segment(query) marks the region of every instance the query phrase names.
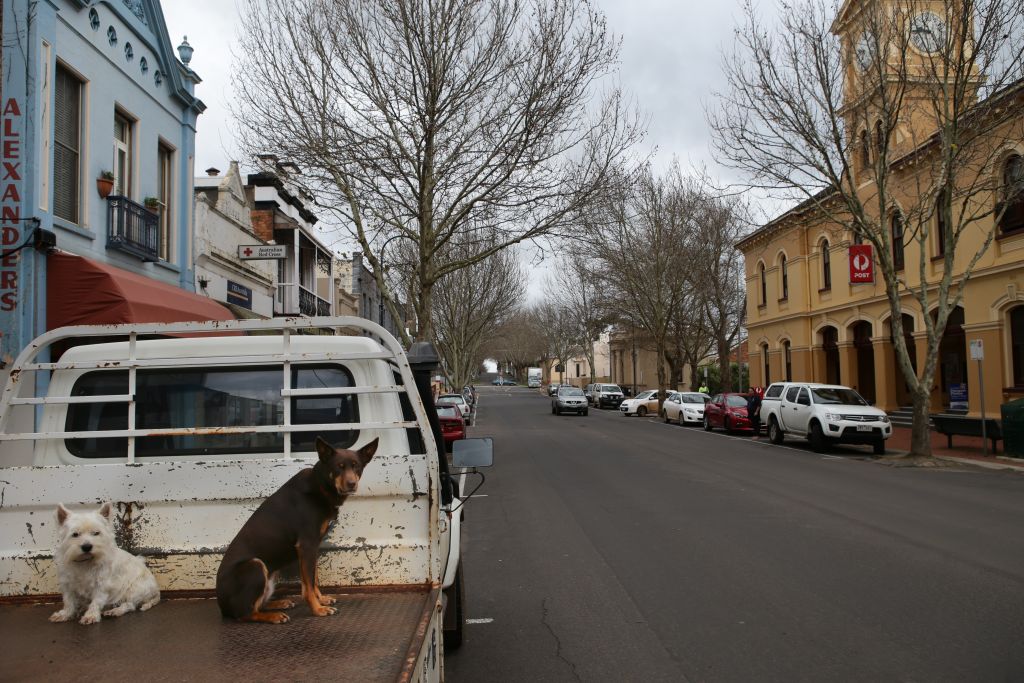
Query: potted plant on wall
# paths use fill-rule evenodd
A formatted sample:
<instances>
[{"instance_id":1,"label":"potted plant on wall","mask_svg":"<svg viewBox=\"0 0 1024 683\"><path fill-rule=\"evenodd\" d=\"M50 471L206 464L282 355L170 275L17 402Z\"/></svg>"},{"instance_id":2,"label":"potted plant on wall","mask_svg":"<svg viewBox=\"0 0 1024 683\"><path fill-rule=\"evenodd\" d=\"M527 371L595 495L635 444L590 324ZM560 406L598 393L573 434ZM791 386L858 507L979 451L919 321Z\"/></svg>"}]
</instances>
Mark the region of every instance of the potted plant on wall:
<instances>
[{"instance_id":1,"label":"potted plant on wall","mask_svg":"<svg viewBox=\"0 0 1024 683\"><path fill-rule=\"evenodd\" d=\"M156 213L158 213L162 203L159 198L151 196L147 196L144 200L144 204L149 211Z\"/></svg>"},{"instance_id":2,"label":"potted plant on wall","mask_svg":"<svg viewBox=\"0 0 1024 683\"><path fill-rule=\"evenodd\" d=\"M115 177L113 172L105 169L96 180L97 186L97 190L101 198L105 199L113 190Z\"/></svg>"}]
</instances>

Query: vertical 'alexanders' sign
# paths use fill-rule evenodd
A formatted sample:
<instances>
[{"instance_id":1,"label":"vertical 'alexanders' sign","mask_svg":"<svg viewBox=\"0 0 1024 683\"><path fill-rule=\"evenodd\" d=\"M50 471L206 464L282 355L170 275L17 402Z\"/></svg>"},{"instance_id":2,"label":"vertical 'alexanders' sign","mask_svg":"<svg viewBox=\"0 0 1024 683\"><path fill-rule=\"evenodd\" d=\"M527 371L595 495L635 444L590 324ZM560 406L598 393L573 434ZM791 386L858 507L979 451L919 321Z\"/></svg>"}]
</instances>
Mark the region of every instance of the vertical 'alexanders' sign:
<instances>
[{"instance_id":1,"label":"vertical 'alexanders' sign","mask_svg":"<svg viewBox=\"0 0 1024 683\"><path fill-rule=\"evenodd\" d=\"M20 214L21 206L20 186L21 178L22 141L20 136L21 124L21 113L18 101L14 98L9 98L3 103L2 118L3 141L0 145L0 163L2 167L0 178L0 246L3 256L0 260L0 312L9 313L14 312L17 307L18 272L17 265L21 253L13 251L22 242L21 218ZM0 335L5 330L0 329Z\"/></svg>"}]
</instances>

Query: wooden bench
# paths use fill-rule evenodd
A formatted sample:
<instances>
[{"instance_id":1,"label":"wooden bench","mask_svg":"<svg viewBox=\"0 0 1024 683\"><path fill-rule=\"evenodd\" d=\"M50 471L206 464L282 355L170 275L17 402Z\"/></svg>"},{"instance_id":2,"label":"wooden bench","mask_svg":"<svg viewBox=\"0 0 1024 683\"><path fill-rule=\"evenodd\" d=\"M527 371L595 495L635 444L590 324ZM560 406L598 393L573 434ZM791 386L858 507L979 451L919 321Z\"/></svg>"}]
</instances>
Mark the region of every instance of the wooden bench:
<instances>
[{"instance_id":1,"label":"wooden bench","mask_svg":"<svg viewBox=\"0 0 1024 683\"><path fill-rule=\"evenodd\" d=\"M952 436L957 435L982 437L982 419L960 415L940 414L932 414L930 417L936 431L947 436L947 443L949 448L953 447ZM987 417L985 421L985 436L992 442L992 453L998 452L997 442L1002 440L1000 421Z\"/></svg>"}]
</instances>

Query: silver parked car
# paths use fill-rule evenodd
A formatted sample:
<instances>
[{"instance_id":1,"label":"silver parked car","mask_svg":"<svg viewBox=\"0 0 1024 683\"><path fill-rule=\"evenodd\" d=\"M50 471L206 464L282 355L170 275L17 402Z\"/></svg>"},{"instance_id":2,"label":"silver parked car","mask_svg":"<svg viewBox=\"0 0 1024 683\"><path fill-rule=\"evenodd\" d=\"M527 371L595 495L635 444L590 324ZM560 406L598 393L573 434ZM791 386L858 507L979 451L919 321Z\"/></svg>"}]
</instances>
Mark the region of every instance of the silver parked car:
<instances>
[{"instance_id":1,"label":"silver parked car","mask_svg":"<svg viewBox=\"0 0 1024 683\"><path fill-rule=\"evenodd\" d=\"M552 414L560 415L564 412L568 411L583 415L588 415L589 410L589 405L582 389L570 386L561 386L552 400Z\"/></svg>"}]
</instances>

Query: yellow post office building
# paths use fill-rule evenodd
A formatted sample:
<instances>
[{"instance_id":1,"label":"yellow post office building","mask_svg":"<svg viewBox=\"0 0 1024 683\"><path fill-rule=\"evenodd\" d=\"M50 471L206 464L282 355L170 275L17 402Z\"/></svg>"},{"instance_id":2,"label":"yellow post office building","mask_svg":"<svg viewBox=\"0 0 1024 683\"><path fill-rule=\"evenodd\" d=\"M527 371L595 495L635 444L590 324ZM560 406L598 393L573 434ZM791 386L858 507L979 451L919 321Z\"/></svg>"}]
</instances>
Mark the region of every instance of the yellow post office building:
<instances>
[{"instance_id":1,"label":"yellow post office building","mask_svg":"<svg viewBox=\"0 0 1024 683\"><path fill-rule=\"evenodd\" d=\"M889 306L881 273L877 271L874 284L850 284L849 248L855 240L849 231L822 218L815 201L809 200L770 221L737 244L745 258L748 343L751 385L763 385L782 380L826 382L851 386L877 406L891 412L912 403L895 358ZM989 194L979 198L1006 209L962 234L954 256L954 282L989 235L995 237L964 286L963 304L952 311L941 344L930 406L933 413L961 406L966 392L968 414L979 415L983 383L986 414L998 417L1000 404L1024 396L1024 115L1024 84L1018 83L1000 94L1010 115L993 131L989 170L995 179ZM923 273L927 285L937 285L943 271L943 245L937 243L940 230L934 230L927 244L923 272L918 241L906 240L905 253L900 254L909 286L917 286ZM904 333L914 366L925 356L924 313L906 294L902 317ZM910 203L921 186L920 167L892 173L893 195ZM981 341L983 382L979 382L979 362L971 359L970 342ZM901 243L902 226L893 225L893 244ZM907 137L926 141L931 133L922 129ZM868 146L850 145L856 156L869 154ZM852 130L850 134L869 136L871 131ZM927 119L919 119L910 125L927 126Z\"/></svg>"}]
</instances>

